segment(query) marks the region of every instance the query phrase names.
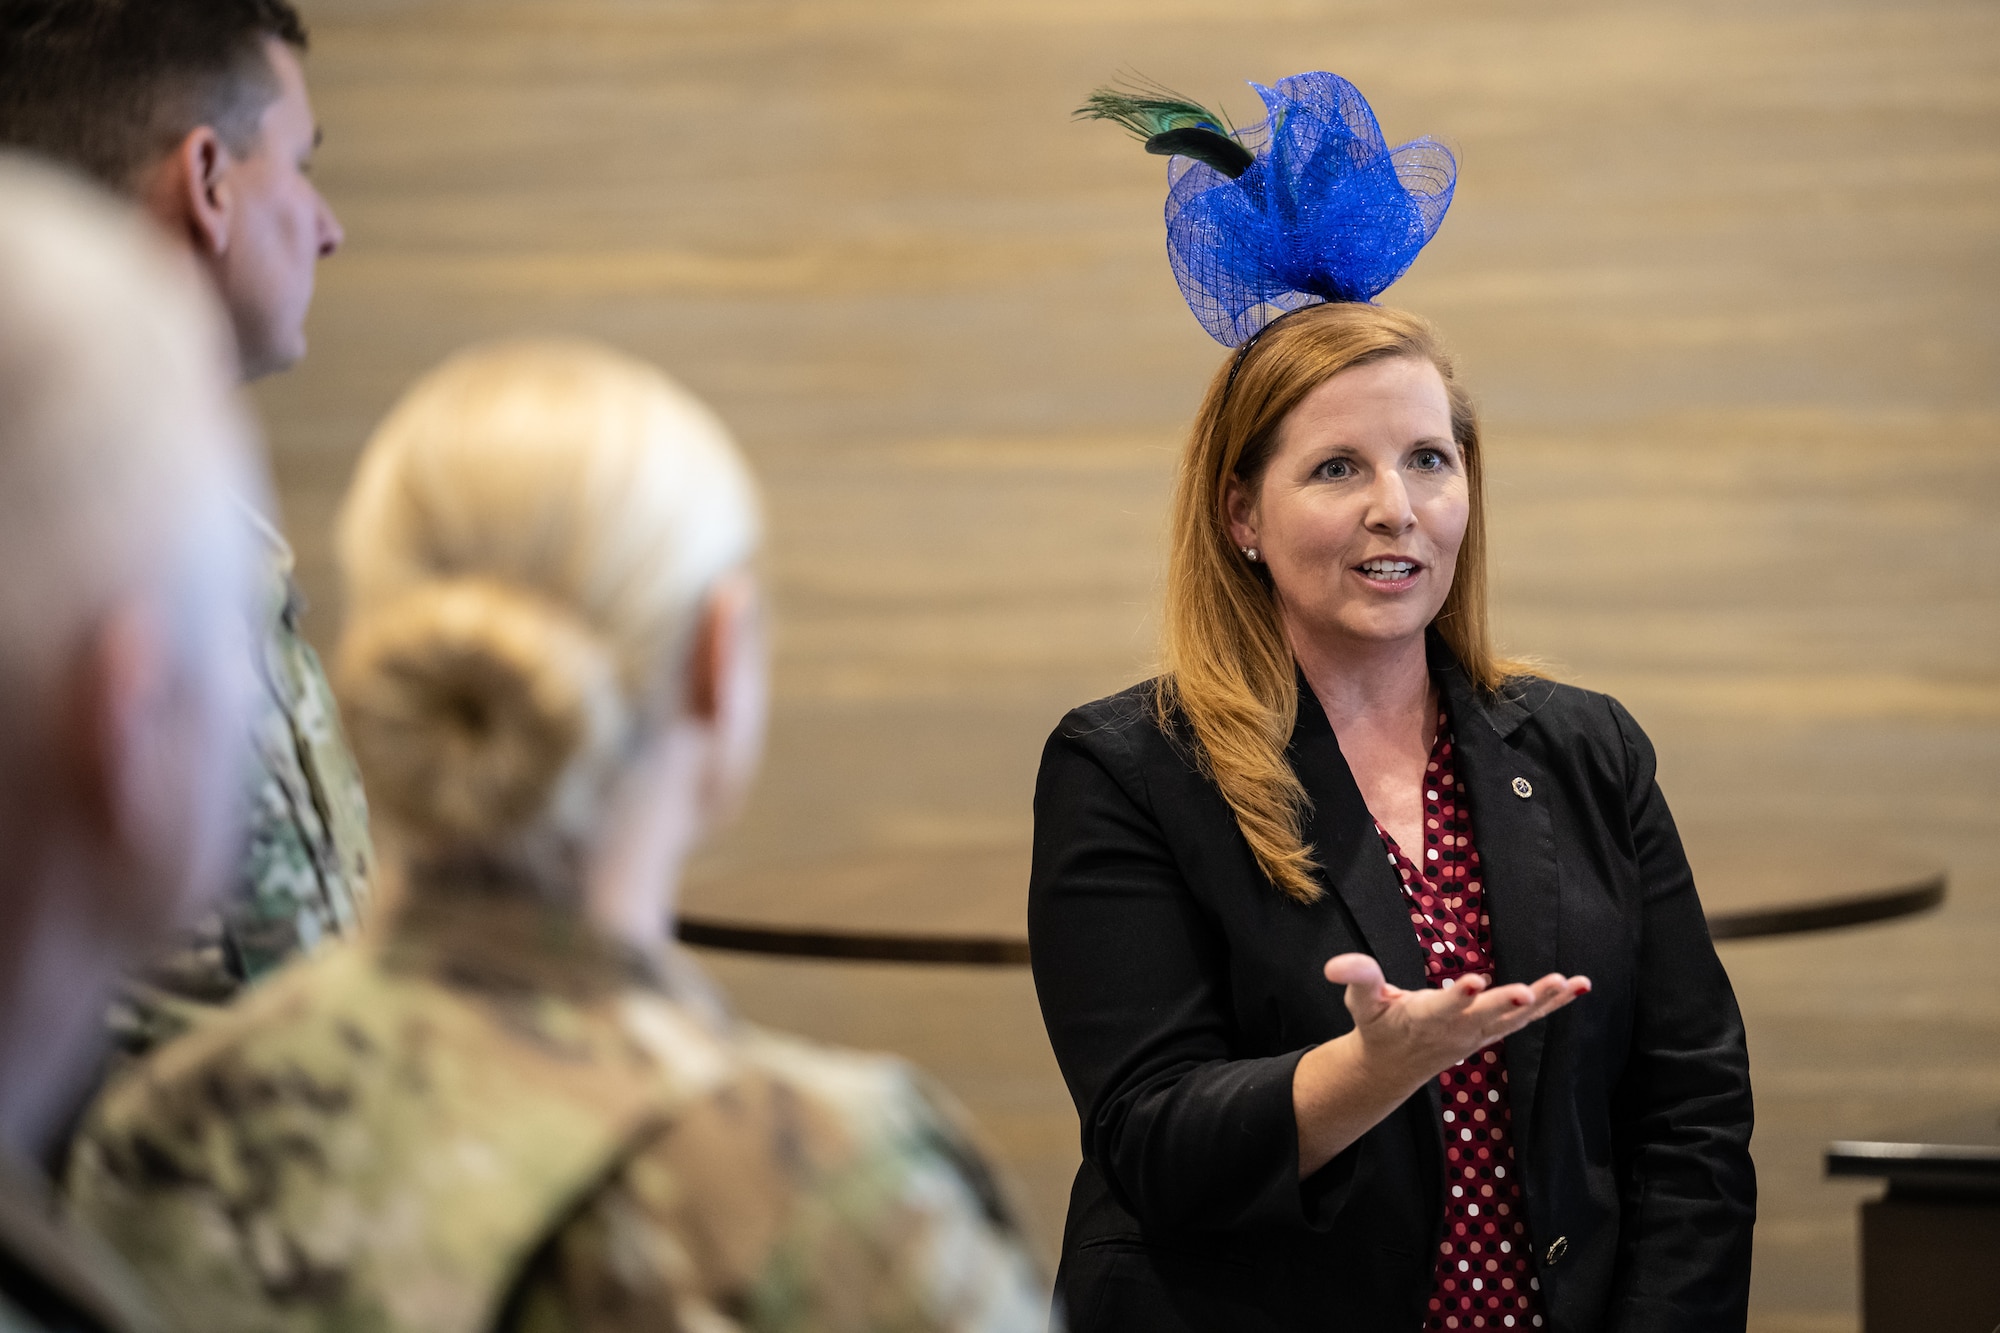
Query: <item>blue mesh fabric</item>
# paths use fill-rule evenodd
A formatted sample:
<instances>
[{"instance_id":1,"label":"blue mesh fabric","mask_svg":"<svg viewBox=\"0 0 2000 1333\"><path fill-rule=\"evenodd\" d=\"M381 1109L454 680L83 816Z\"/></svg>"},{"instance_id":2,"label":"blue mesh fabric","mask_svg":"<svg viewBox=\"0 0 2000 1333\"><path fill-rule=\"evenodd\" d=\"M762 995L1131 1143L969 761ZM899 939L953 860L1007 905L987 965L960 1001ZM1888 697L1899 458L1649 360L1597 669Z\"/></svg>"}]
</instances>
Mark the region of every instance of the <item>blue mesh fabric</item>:
<instances>
[{"instance_id":1,"label":"blue mesh fabric","mask_svg":"<svg viewBox=\"0 0 2000 1333\"><path fill-rule=\"evenodd\" d=\"M1280 314L1321 301L1369 301L1401 276L1437 230L1452 199L1457 164L1448 149L1427 137L1389 150L1370 106L1352 84L1331 73L1311 72L1284 79L1274 88L1253 84L1267 109L1267 121L1244 137L1257 161L1237 180L1189 158L1171 158L1166 216L1169 258L1189 306L1204 328L1224 346L1240 346Z\"/></svg>"}]
</instances>

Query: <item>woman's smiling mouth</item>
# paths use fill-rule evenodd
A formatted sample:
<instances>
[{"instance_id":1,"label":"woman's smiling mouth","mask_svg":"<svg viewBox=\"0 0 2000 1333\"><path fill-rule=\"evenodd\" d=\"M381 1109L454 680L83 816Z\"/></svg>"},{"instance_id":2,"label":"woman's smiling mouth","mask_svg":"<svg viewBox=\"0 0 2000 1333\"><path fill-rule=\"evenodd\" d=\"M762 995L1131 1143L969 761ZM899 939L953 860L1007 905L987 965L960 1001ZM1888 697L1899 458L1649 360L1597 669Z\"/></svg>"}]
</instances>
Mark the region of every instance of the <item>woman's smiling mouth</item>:
<instances>
[{"instance_id":1,"label":"woman's smiling mouth","mask_svg":"<svg viewBox=\"0 0 2000 1333\"><path fill-rule=\"evenodd\" d=\"M1364 561L1354 567L1363 579L1386 590L1398 590L1413 584L1417 575L1423 568L1421 563L1413 560L1394 557L1381 557Z\"/></svg>"}]
</instances>

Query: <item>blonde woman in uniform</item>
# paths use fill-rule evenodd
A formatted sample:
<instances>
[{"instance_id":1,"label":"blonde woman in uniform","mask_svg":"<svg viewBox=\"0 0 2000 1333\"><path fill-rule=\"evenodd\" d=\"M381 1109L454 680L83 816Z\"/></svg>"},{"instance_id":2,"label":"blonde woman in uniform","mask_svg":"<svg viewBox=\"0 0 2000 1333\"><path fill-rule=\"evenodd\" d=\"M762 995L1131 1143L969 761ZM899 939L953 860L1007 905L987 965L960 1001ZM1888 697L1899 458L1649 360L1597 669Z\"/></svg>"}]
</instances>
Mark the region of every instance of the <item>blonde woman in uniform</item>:
<instances>
[{"instance_id":1,"label":"blonde woman in uniform","mask_svg":"<svg viewBox=\"0 0 2000 1333\"><path fill-rule=\"evenodd\" d=\"M735 1024L669 939L680 867L743 795L756 765L765 711L766 653L754 559L760 536L756 486L721 424L650 366L587 343L528 343L474 348L413 387L371 440L342 518L340 550L350 606L337 677L395 875L395 919L381 938L290 971L222 1020L158 1055L108 1101L80 1149L74 1196L190 1326L208 1330L687 1330L1040 1329L1047 1299L982 1160L918 1074L894 1060L816 1047Z\"/></svg>"}]
</instances>

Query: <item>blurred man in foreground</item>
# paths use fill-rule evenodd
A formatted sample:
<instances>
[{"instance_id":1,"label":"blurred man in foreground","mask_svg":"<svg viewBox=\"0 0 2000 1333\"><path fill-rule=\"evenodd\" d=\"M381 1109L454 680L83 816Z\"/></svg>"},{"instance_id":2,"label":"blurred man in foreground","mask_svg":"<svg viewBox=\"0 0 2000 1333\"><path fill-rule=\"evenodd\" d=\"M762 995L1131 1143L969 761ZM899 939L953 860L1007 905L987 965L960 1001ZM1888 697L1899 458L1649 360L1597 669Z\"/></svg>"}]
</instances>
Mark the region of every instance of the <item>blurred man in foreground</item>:
<instances>
[{"instance_id":1,"label":"blurred man in foreground","mask_svg":"<svg viewBox=\"0 0 2000 1333\"><path fill-rule=\"evenodd\" d=\"M8 572L0 584L0 1093L0 1329L118 1330L148 1326L114 1267L57 1216L31 1166L95 1065L104 1003L121 972L189 923L223 884L238 830L241 734L249 713L241 631L254 569L250 536L230 496L258 490L231 382L226 337L195 276L141 224L86 188L10 154L0 156L0 556Z\"/></svg>"},{"instance_id":2,"label":"blurred man in foreground","mask_svg":"<svg viewBox=\"0 0 2000 1333\"><path fill-rule=\"evenodd\" d=\"M301 65L307 33L286 0L0 0L0 143L31 149L91 175L134 200L195 258L229 315L242 379L285 369L302 357L316 264L342 243L340 227L307 175L318 135ZM266 522L266 587L256 612L254 655L263 695L254 729L259 761L253 777L250 838L231 893L166 958L151 963L113 1016L123 1045L138 1052L177 1032L205 1006L221 1003L295 954L354 929L364 906L372 857L360 784L319 662L301 634L289 547Z\"/></svg>"}]
</instances>

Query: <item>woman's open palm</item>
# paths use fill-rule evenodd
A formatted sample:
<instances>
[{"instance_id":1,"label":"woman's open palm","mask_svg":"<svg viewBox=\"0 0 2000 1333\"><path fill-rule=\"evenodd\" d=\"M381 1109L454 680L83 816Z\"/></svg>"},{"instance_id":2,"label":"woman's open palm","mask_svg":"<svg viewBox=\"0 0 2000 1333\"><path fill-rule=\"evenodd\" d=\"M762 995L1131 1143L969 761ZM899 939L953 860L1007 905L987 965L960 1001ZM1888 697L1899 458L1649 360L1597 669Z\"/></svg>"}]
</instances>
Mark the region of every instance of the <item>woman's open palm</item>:
<instances>
[{"instance_id":1,"label":"woman's open palm","mask_svg":"<svg viewBox=\"0 0 2000 1333\"><path fill-rule=\"evenodd\" d=\"M1328 981L1345 986L1345 1003L1354 1018L1367 1063L1423 1082L1590 991L1589 979L1552 973L1530 984L1518 983L1494 987L1485 975L1474 974L1445 982L1442 987L1410 991L1387 983L1377 960L1368 954L1346 953L1328 960L1324 970Z\"/></svg>"}]
</instances>

